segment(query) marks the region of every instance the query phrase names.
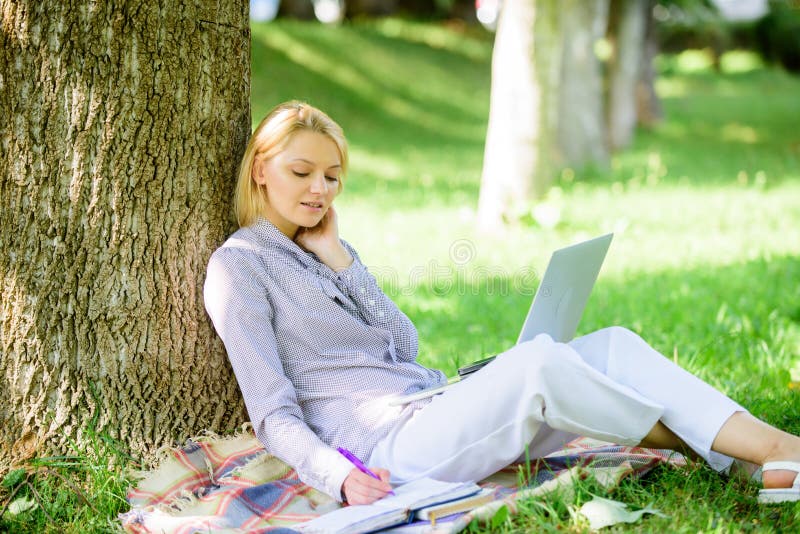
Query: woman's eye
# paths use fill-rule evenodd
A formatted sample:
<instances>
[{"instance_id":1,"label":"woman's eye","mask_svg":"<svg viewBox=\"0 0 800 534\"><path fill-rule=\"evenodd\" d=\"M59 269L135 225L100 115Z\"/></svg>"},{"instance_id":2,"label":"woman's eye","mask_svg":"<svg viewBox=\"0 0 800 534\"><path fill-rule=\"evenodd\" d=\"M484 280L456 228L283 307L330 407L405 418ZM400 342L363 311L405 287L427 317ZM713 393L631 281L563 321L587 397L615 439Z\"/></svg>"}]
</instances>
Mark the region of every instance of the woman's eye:
<instances>
[{"instance_id":1,"label":"woman's eye","mask_svg":"<svg viewBox=\"0 0 800 534\"><path fill-rule=\"evenodd\" d=\"M338 181L338 177L330 176L326 176L327 181L336 182Z\"/></svg>"},{"instance_id":2,"label":"woman's eye","mask_svg":"<svg viewBox=\"0 0 800 534\"><path fill-rule=\"evenodd\" d=\"M310 174L308 173L306 173L297 171L293 171L293 174L298 177L306 177Z\"/></svg>"}]
</instances>

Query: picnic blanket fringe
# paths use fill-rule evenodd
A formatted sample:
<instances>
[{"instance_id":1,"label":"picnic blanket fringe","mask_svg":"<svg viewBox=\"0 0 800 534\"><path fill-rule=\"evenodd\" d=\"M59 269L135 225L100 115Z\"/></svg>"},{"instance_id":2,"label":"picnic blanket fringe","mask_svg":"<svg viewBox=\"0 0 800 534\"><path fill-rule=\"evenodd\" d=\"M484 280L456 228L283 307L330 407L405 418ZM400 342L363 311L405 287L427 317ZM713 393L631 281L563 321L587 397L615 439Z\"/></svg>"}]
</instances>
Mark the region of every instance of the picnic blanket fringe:
<instances>
[{"instance_id":1,"label":"picnic blanket fringe","mask_svg":"<svg viewBox=\"0 0 800 534\"><path fill-rule=\"evenodd\" d=\"M175 459L175 452L183 449L191 443L200 443L208 441L220 442L229 441L235 441L245 438L250 439L253 435L253 428L251 422L245 422L232 434L222 435L216 432L209 430L204 430L198 435L187 438L185 445L179 446L167 444L163 445L147 457L146 463L156 467L140 470L132 469L128 471L128 475L135 483L155 476L164 468L165 464Z\"/></svg>"},{"instance_id":2,"label":"picnic blanket fringe","mask_svg":"<svg viewBox=\"0 0 800 534\"><path fill-rule=\"evenodd\" d=\"M223 436L208 432L187 441L184 447L159 450L161 460L155 469L138 473L139 479L127 495L132 510L119 516L124 530L135 534L162 533L228 532L233 533L292 532L291 527L339 507L334 499L302 483L291 468L267 452L253 434L251 425L245 425L233 435ZM502 506L506 506L511 514L518 513L521 500L542 497L558 491L569 500L576 480L592 476L604 487L611 488L626 476L640 476L662 462L677 465L685 463L683 457L664 451L619 446L584 438L572 442L562 451L530 463L511 466L480 483L495 488L498 499L445 523L422 525L412 532L458 533L473 521L488 522ZM521 482L529 486L518 491L517 485Z\"/></svg>"},{"instance_id":3,"label":"picnic blanket fringe","mask_svg":"<svg viewBox=\"0 0 800 534\"><path fill-rule=\"evenodd\" d=\"M232 435L220 435L209 430L188 439L183 447L162 446L157 453L156 468L148 470L131 471L131 477L137 485L128 492L128 501L134 508L138 505L151 506L165 513L179 513L198 503L198 499L211 489L237 483L237 479L247 480L260 479L272 481L284 478L293 472L290 467L265 451L252 432L252 425L246 422ZM182 484L172 488L164 488L165 480L174 480L188 470L193 476L184 479Z\"/></svg>"}]
</instances>

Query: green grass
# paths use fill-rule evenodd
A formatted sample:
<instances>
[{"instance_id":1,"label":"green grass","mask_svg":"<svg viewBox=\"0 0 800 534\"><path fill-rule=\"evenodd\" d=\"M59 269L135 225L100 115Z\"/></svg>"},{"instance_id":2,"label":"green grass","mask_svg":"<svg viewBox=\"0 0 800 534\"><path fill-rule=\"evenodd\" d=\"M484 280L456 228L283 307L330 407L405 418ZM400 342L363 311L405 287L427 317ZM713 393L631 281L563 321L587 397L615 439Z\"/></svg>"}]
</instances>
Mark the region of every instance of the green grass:
<instances>
[{"instance_id":1,"label":"green grass","mask_svg":"<svg viewBox=\"0 0 800 534\"><path fill-rule=\"evenodd\" d=\"M293 21L282 21L274 25L257 25L252 28L253 86L251 102L254 126L276 103L290 99L307 100L331 114L344 128L351 145L352 179L348 185L348 197L368 202L379 201L385 205L411 207L432 203L451 204L455 199L468 204L477 193L489 97L489 69L492 37L477 27L462 35L436 26L387 19L334 28Z\"/></svg>"},{"instance_id":2,"label":"green grass","mask_svg":"<svg viewBox=\"0 0 800 534\"><path fill-rule=\"evenodd\" d=\"M38 458L6 474L0 485L0 509L3 513L0 523L0 532L61 533L113 532L122 530L116 516L130 509L124 497L132 481L130 473L140 465L124 450L124 446L103 434L98 434L91 428L85 431L80 441L72 444L70 454L56 457Z\"/></svg>"},{"instance_id":3,"label":"green grass","mask_svg":"<svg viewBox=\"0 0 800 534\"><path fill-rule=\"evenodd\" d=\"M741 52L722 59L729 71L709 72L699 52L658 59L665 120L653 130L638 132L633 146L615 155L609 169L565 169L550 195L516 226L488 238L473 231L488 109L491 37L481 30L452 28L390 19L329 27L290 20L253 27L252 109L254 125L275 103L292 98L305 99L321 107L342 124L351 142L351 171L339 205L342 235L358 248L363 259L418 327L421 362L453 372L458 365L504 350L513 344L549 254L555 248L607 231L615 231L615 238L580 327L581 334L614 323L634 329L664 353L741 402L757 416L800 434L800 390L788 386L800 378L800 193L800 79L764 67ZM800 506L759 507L755 501L757 485L723 478L701 465L683 471L660 469L640 481L625 481L610 496L638 508L652 504L670 517L651 517L611 531L662 532L796 531L800 526ZM99 503L95 512L55 477L36 470L31 479L60 530L79 532L108 530L120 508L123 483L114 470L104 470L108 451L67 469ZM575 502L555 496L543 506L530 503L523 513L491 528L497 532L586 530L570 511L599 490L588 481ZM49 521L40 510L0 519L0 530L42 531ZM10 491L0 488L0 503Z\"/></svg>"}]
</instances>

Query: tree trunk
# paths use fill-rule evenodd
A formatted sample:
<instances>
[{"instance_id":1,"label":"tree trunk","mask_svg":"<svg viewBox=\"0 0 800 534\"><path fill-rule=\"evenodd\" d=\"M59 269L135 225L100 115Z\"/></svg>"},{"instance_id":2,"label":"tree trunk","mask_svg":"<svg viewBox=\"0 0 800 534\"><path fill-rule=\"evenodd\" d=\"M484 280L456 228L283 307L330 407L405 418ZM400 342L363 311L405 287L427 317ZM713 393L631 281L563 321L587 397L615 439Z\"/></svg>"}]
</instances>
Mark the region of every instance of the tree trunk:
<instances>
[{"instance_id":1,"label":"tree trunk","mask_svg":"<svg viewBox=\"0 0 800 534\"><path fill-rule=\"evenodd\" d=\"M559 143L566 165L580 167L588 163L594 163L604 167L608 162L602 80L600 63L594 51L594 43L605 35L607 24L608 0L566 0L561 3L562 33L564 37L564 55L561 73L559 125Z\"/></svg>"},{"instance_id":2,"label":"tree trunk","mask_svg":"<svg viewBox=\"0 0 800 534\"><path fill-rule=\"evenodd\" d=\"M611 0L609 27L609 39L613 50L609 68L608 120L609 130L609 142L612 149L627 147L632 139L637 121L636 110L636 91L642 58L647 12L648 0Z\"/></svg>"},{"instance_id":3,"label":"tree trunk","mask_svg":"<svg viewBox=\"0 0 800 534\"><path fill-rule=\"evenodd\" d=\"M653 6L656 0L647 0L644 42L636 94L636 111L639 124L647 127L651 127L663 119L663 110L655 89L656 72L654 62L659 49L656 24L653 14Z\"/></svg>"},{"instance_id":4,"label":"tree trunk","mask_svg":"<svg viewBox=\"0 0 800 534\"><path fill-rule=\"evenodd\" d=\"M504 220L513 219L528 209L532 200L543 195L549 187L560 159L557 140L558 88L560 76L562 42L558 17L558 7L554 1L506 0L498 25L493 54L490 111L477 219L481 231L490 232L503 225Z\"/></svg>"},{"instance_id":5,"label":"tree trunk","mask_svg":"<svg viewBox=\"0 0 800 534\"><path fill-rule=\"evenodd\" d=\"M38 454L67 450L68 439L78 438L93 424L141 452L205 429L228 430L242 421L242 401L223 348L205 315L201 291L208 257L234 227L230 202L236 167L250 131L249 102L249 31L246 1L188 0L150 2L0 0L3 29L0 35L0 107L3 113L0 200L3 221L0 230L1 331L0 466Z\"/></svg>"}]
</instances>

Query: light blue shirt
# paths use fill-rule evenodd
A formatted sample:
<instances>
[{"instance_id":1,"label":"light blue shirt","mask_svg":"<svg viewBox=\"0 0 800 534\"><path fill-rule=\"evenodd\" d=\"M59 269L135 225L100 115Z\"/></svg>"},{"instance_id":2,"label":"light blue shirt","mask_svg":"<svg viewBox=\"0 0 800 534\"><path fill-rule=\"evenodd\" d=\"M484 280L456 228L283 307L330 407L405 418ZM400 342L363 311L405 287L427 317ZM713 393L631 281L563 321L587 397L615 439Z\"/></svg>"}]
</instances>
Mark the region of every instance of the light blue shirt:
<instances>
[{"instance_id":1,"label":"light blue shirt","mask_svg":"<svg viewBox=\"0 0 800 534\"><path fill-rule=\"evenodd\" d=\"M353 465L336 451L336 447L347 448L363 461L393 426L407 419L430 399L399 407L388 406L389 398L447 381L442 373L416 364L418 341L415 326L381 290L352 247L342 241L355 260L351 266L336 273L287 237L264 218L250 226L238 229L211 257L204 289L205 306L225 346L257 436L267 450L294 468L302 481L340 500L342 484Z\"/></svg>"}]
</instances>

